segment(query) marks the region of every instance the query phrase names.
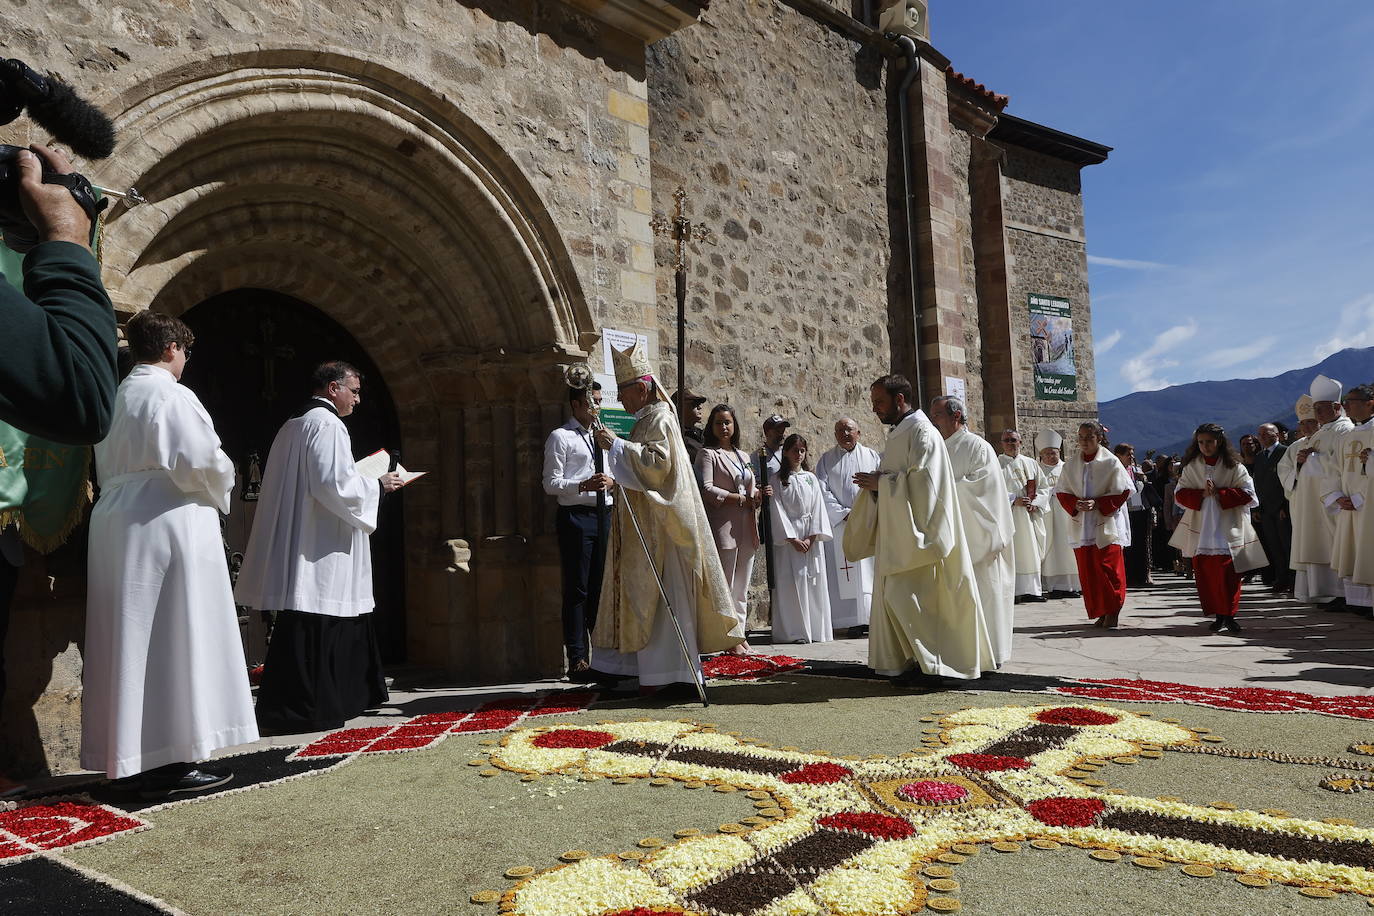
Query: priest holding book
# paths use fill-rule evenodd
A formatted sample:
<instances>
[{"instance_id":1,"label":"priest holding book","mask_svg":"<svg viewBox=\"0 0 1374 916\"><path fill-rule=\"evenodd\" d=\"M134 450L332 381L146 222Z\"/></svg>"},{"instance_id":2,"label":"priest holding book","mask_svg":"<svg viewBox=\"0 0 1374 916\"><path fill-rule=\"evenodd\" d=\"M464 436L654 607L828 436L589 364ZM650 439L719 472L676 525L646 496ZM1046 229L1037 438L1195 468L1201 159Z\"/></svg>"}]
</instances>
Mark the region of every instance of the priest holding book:
<instances>
[{"instance_id":1,"label":"priest holding book","mask_svg":"<svg viewBox=\"0 0 1374 916\"><path fill-rule=\"evenodd\" d=\"M257 707L258 724L263 733L288 734L332 729L388 699L371 614L374 607L369 536L376 527L380 498L407 482L401 473L391 469L374 478L360 473L354 461L349 433L343 421L361 401L361 376L353 366L338 360L321 364L313 373L314 394L279 431L269 453L254 523L234 594L239 605L279 612L264 665Z\"/></svg>"}]
</instances>

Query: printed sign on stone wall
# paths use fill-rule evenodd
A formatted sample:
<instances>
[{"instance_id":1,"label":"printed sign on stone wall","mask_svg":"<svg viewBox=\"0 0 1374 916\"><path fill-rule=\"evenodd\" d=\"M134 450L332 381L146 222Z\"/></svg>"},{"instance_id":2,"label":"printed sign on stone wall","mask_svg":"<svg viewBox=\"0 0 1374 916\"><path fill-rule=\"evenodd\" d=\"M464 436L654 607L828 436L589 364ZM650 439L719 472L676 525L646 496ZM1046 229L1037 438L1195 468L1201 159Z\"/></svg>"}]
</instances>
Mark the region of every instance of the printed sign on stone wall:
<instances>
[{"instance_id":1,"label":"printed sign on stone wall","mask_svg":"<svg viewBox=\"0 0 1374 916\"><path fill-rule=\"evenodd\" d=\"M1034 392L1036 400L1071 401L1077 400L1077 387L1072 320L1069 300L1059 297L1033 293L1028 295L1031 343L1033 352Z\"/></svg>"}]
</instances>

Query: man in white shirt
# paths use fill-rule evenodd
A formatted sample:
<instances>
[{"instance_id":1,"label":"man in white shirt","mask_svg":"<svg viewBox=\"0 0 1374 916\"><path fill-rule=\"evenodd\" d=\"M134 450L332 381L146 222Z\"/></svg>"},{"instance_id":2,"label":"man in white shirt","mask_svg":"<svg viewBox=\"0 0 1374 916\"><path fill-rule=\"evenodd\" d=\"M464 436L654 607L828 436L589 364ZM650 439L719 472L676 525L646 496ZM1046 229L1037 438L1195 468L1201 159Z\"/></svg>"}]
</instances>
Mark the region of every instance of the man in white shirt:
<instances>
[{"instance_id":1,"label":"man in white shirt","mask_svg":"<svg viewBox=\"0 0 1374 916\"><path fill-rule=\"evenodd\" d=\"M832 622L836 630L846 630L852 639L867 635L873 587L873 562L872 557L850 563L843 553L843 531L849 514L860 491L853 481L855 473L876 471L881 457L878 452L860 443L860 428L852 418L844 417L837 421L834 431L837 446L823 454L814 471L819 481L834 537L825 543Z\"/></svg>"},{"instance_id":2,"label":"man in white shirt","mask_svg":"<svg viewBox=\"0 0 1374 916\"><path fill-rule=\"evenodd\" d=\"M570 681L592 680L588 634L595 626L603 575L614 479L596 468L596 451L592 430L603 396L600 383L593 383L591 390L568 388L572 418L549 434L544 447L543 484L546 493L557 498L556 530L561 558L563 593L562 611L563 635Z\"/></svg>"},{"instance_id":3,"label":"man in white shirt","mask_svg":"<svg viewBox=\"0 0 1374 916\"><path fill-rule=\"evenodd\" d=\"M249 608L278 611L255 709L260 729L267 733L291 734L337 728L364 711L378 706L388 698L371 613L374 607L369 536L376 528L380 498L403 484L395 470L377 479L365 478L356 470L349 433L343 421L361 401L362 378L354 367L338 360L321 364L313 373L314 395L281 427L270 448L253 527L235 590L236 602Z\"/></svg>"}]
</instances>

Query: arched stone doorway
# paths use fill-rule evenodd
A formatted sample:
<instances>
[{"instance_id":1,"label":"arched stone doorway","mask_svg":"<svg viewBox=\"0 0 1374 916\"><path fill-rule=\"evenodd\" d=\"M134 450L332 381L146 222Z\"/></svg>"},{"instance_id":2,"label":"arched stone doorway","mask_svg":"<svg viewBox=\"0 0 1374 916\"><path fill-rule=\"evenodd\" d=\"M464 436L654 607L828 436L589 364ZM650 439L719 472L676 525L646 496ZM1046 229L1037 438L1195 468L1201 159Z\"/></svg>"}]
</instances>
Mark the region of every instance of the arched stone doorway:
<instances>
[{"instance_id":1,"label":"arched stone doorway","mask_svg":"<svg viewBox=\"0 0 1374 916\"><path fill-rule=\"evenodd\" d=\"M189 309L182 317L197 336L182 382L195 391L213 418L224 449L238 468L239 478L226 528L228 548L241 553L246 547L256 504L243 496L252 465L266 466L271 444L281 423L296 413L308 393L311 368L328 359L341 359L357 367L364 377L362 401L347 421L356 459L382 448L398 448L401 438L394 404L384 379L362 346L331 318L304 302L269 290L241 289L219 294ZM378 528L371 538L376 609L374 618L384 663L400 662L405 654L404 498L384 499L379 511Z\"/></svg>"},{"instance_id":2,"label":"arched stone doorway","mask_svg":"<svg viewBox=\"0 0 1374 916\"><path fill-rule=\"evenodd\" d=\"M485 680L550 673L559 666L558 576L550 510L539 487L542 438L562 417L560 364L584 356L597 334L562 237L517 162L448 99L395 72L324 49L283 48L228 54L151 77L103 107L119 112L121 145L99 177L114 187L137 186L152 203L132 209L117 205L107 219L104 244L106 284L121 311L152 308L177 316L231 290L262 289L312 305L357 341L390 389L405 464L431 474L405 490L406 656L415 663L440 665L462 679Z\"/></svg>"}]
</instances>

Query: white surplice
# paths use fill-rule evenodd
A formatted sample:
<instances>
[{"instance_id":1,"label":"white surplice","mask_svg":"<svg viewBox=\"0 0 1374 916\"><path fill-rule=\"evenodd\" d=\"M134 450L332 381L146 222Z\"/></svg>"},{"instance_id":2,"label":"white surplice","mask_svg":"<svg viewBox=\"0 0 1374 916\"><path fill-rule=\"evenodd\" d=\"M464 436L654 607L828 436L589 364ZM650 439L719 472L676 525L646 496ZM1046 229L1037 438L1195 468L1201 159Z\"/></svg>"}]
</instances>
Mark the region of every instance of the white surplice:
<instances>
[{"instance_id":1,"label":"white surplice","mask_svg":"<svg viewBox=\"0 0 1374 916\"><path fill-rule=\"evenodd\" d=\"M374 610L369 536L376 528L381 483L357 474L347 427L324 400L316 406L283 424L271 446L250 538L234 592L239 604L263 610L289 610L341 618L356 617Z\"/></svg>"},{"instance_id":2,"label":"white surplice","mask_svg":"<svg viewBox=\"0 0 1374 916\"><path fill-rule=\"evenodd\" d=\"M869 664L878 674L899 675L914 663L925 673L972 680L995 666L959 510L956 486L943 439L921 410L908 413L889 433L880 459L878 491L864 493L856 502L844 535L846 556L876 556L874 601L870 625Z\"/></svg>"},{"instance_id":3,"label":"white surplice","mask_svg":"<svg viewBox=\"0 0 1374 916\"><path fill-rule=\"evenodd\" d=\"M1042 593L1041 566L1048 547L1046 517L1051 492L1038 461L1026 455L1010 456L1003 454L998 459L1005 475L1009 501L1022 496L1031 496L1031 506L1012 506L1011 510L1015 528L1014 555L1015 579L1015 594L1038 596Z\"/></svg>"},{"instance_id":4,"label":"white surplice","mask_svg":"<svg viewBox=\"0 0 1374 916\"><path fill-rule=\"evenodd\" d=\"M1292 566L1295 571L1295 596L1299 601L1319 602L1342 598L1345 592L1338 575L1332 567L1332 549L1335 533L1335 518L1326 507L1324 498L1334 487L1333 479L1339 470L1337 451L1343 436L1355 426L1347 417L1342 416L1318 428L1316 433L1306 439L1302 447L1316 449L1301 465L1297 473L1296 488L1289 502L1292 519ZM1296 445L1289 450L1298 451Z\"/></svg>"},{"instance_id":5,"label":"white surplice","mask_svg":"<svg viewBox=\"0 0 1374 916\"><path fill-rule=\"evenodd\" d=\"M235 467L222 450L212 422L196 396L165 369L147 364L136 366L119 388L110 433L94 450L102 493L91 514L88 560L86 641L84 651L81 766L120 778L169 764L203 760L219 748L255 741L258 737L219 521L220 513L228 511Z\"/></svg>"},{"instance_id":6,"label":"white surplice","mask_svg":"<svg viewBox=\"0 0 1374 916\"><path fill-rule=\"evenodd\" d=\"M1011 657L1014 626L1014 583L1013 544L1016 533L1005 476L995 451L983 438L961 427L945 442L954 476L968 554L973 565L979 597L995 662L1001 668Z\"/></svg>"},{"instance_id":7,"label":"white surplice","mask_svg":"<svg viewBox=\"0 0 1374 916\"><path fill-rule=\"evenodd\" d=\"M1071 523L1070 517L1056 498L1051 500L1045 514L1047 550L1041 567L1042 587L1048 591L1071 592L1080 590L1080 582L1072 545L1070 541ZM1041 464L1041 471L1045 479L1047 488L1052 494L1057 487L1065 463L1061 461L1052 467Z\"/></svg>"},{"instance_id":8,"label":"white surplice","mask_svg":"<svg viewBox=\"0 0 1374 916\"><path fill-rule=\"evenodd\" d=\"M827 566L822 548L824 543L832 540L833 534L820 483L814 474L800 470L790 474L785 487L780 479L774 483L774 496L770 501L775 559L778 573L772 627L774 645L799 641L822 642L831 640L833 626L827 582ZM814 537L816 541L810 550L804 553L798 551L787 540Z\"/></svg>"},{"instance_id":9,"label":"white surplice","mask_svg":"<svg viewBox=\"0 0 1374 916\"><path fill-rule=\"evenodd\" d=\"M823 544L826 561L832 625L837 629L868 625L873 591L873 558L851 561L845 557L842 543L845 523L861 490L852 482L855 473L876 471L880 460L878 451L858 443L849 451L838 445L822 455L814 471L821 486L834 539Z\"/></svg>"}]
</instances>

